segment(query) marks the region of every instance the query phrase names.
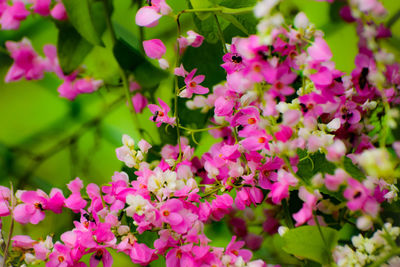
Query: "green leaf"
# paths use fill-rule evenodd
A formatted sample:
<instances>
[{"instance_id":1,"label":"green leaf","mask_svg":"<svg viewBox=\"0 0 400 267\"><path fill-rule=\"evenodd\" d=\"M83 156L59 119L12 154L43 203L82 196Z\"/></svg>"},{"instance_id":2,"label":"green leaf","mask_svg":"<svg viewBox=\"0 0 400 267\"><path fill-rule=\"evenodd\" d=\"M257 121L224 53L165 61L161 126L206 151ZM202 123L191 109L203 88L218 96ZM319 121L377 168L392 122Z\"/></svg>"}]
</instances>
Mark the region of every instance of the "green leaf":
<instances>
[{"instance_id":1,"label":"green leaf","mask_svg":"<svg viewBox=\"0 0 400 267\"><path fill-rule=\"evenodd\" d=\"M205 75L205 79L202 85L209 88L211 90L214 85L220 82L226 78L226 74L224 70L220 65L224 62L222 60L223 54L222 47L220 43L213 44L207 43L203 43L201 47L198 48L188 47L182 59L182 63L189 72L196 67L197 69L196 75Z\"/></svg>"},{"instance_id":2,"label":"green leaf","mask_svg":"<svg viewBox=\"0 0 400 267\"><path fill-rule=\"evenodd\" d=\"M141 50L140 43L136 37L122 26L116 23L115 22L114 26L117 38L117 41L113 49L113 53L119 64L123 69L129 71L134 74L136 81L142 86L146 88L154 87L158 85L160 81L168 77L168 73L161 69L156 67L151 63L147 59L142 53Z\"/></svg>"},{"instance_id":3,"label":"green leaf","mask_svg":"<svg viewBox=\"0 0 400 267\"><path fill-rule=\"evenodd\" d=\"M154 246L154 241L159 237L157 233L158 232L145 231L141 234L137 235L137 239L139 243L143 243L147 245L149 248L153 248Z\"/></svg>"},{"instance_id":4,"label":"green leaf","mask_svg":"<svg viewBox=\"0 0 400 267\"><path fill-rule=\"evenodd\" d=\"M136 49L130 45L127 41L121 38L118 38L113 50L114 55L118 62L121 67L126 70L133 72L139 65L143 64L146 60L142 54Z\"/></svg>"},{"instance_id":5,"label":"green leaf","mask_svg":"<svg viewBox=\"0 0 400 267\"><path fill-rule=\"evenodd\" d=\"M291 229L283 235L284 243L283 250L290 254L312 260L322 264L329 264L331 261L331 252L334 247L337 243L339 236L337 231L331 228L327 227L320 227L322 234L324 238L325 242L323 240L317 226L304 226L296 228Z\"/></svg>"},{"instance_id":6,"label":"green leaf","mask_svg":"<svg viewBox=\"0 0 400 267\"><path fill-rule=\"evenodd\" d=\"M218 30L216 22L214 17L212 16L211 16L206 19L200 20L197 16L193 16L193 19L196 26L198 28L198 32L202 35L203 35L207 42L211 43L215 43L219 42ZM230 22L229 22L224 19L219 19L219 23L222 31L223 31L229 26Z\"/></svg>"},{"instance_id":7,"label":"green leaf","mask_svg":"<svg viewBox=\"0 0 400 267\"><path fill-rule=\"evenodd\" d=\"M364 174L357 166L353 164L351 159L347 157L345 157L344 162L344 167L345 171L349 174L354 178L360 181L364 180L365 179L365 175Z\"/></svg>"},{"instance_id":8,"label":"green leaf","mask_svg":"<svg viewBox=\"0 0 400 267\"><path fill-rule=\"evenodd\" d=\"M119 68L118 64L115 59L112 52L108 49L99 46L95 46L94 48L87 57L85 61L85 65L87 68L90 75L98 79L102 80L108 85L119 85Z\"/></svg>"},{"instance_id":9,"label":"green leaf","mask_svg":"<svg viewBox=\"0 0 400 267\"><path fill-rule=\"evenodd\" d=\"M338 235L338 239L342 241L351 241L351 238L359 233L359 230L353 225L349 223L345 223L341 228L339 231Z\"/></svg>"},{"instance_id":10,"label":"green leaf","mask_svg":"<svg viewBox=\"0 0 400 267\"><path fill-rule=\"evenodd\" d=\"M69 74L77 69L81 64L87 55L92 49L93 45L88 42L84 39L81 36L71 24L67 23L56 23L59 30L58 34L57 49L57 53L59 61L61 68L65 74Z\"/></svg>"},{"instance_id":11,"label":"green leaf","mask_svg":"<svg viewBox=\"0 0 400 267\"><path fill-rule=\"evenodd\" d=\"M298 165L297 164L298 169L297 173L302 179L307 180L311 179L315 174L320 173L326 173L333 174L336 168L334 164L326 160L325 154L318 152L309 155L309 158L307 158L307 152L303 150L298 150L297 152L299 157L301 160Z\"/></svg>"},{"instance_id":12,"label":"green leaf","mask_svg":"<svg viewBox=\"0 0 400 267\"><path fill-rule=\"evenodd\" d=\"M249 33L248 31L234 15L226 14L220 14L220 16L231 23L238 29L244 33L245 35L249 35Z\"/></svg>"},{"instance_id":13,"label":"green leaf","mask_svg":"<svg viewBox=\"0 0 400 267\"><path fill-rule=\"evenodd\" d=\"M331 22L341 22L342 20L342 19L339 13L342 7L346 5L346 4L347 3L343 2L336 1L330 5L329 10L329 14Z\"/></svg>"},{"instance_id":14,"label":"green leaf","mask_svg":"<svg viewBox=\"0 0 400 267\"><path fill-rule=\"evenodd\" d=\"M208 8L212 6L212 2L211 4L208 0L190 0L191 6L192 4L193 9L197 9ZM209 12L195 12L196 16L201 20L207 19L213 13Z\"/></svg>"},{"instance_id":15,"label":"green leaf","mask_svg":"<svg viewBox=\"0 0 400 267\"><path fill-rule=\"evenodd\" d=\"M146 88L149 88L157 86L160 82L162 80L168 77L168 73L154 66L154 65L147 61L145 61L138 67L133 71L133 73L137 82L142 86Z\"/></svg>"},{"instance_id":16,"label":"green leaf","mask_svg":"<svg viewBox=\"0 0 400 267\"><path fill-rule=\"evenodd\" d=\"M224 0L210 0L208 1L216 5L218 5Z\"/></svg>"},{"instance_id":17,"label":"green leaf","mask_svg":"<svg viewBox=\"0 0 400 267\"><path fill-rule=\"evenodd\" d=\"M87 0L62 0L63 3L66 9L68 16L69 20L82 37L83 37L93 45L102 45L101 36L105 29L105 18L104 20L105 13L104 8L102 2Z\"/></svg>"}]
</instances>

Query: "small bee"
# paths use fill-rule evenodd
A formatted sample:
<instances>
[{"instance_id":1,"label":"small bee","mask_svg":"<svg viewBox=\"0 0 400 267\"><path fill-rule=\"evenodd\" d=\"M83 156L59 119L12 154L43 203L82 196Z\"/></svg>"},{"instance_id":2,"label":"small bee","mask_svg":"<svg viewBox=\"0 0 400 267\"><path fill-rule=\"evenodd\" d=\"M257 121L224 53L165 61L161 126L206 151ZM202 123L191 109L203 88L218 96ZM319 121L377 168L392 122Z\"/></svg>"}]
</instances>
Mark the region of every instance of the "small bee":
<instances>
[{"instance_id":1,"label":"small bee","mask_svg":"<svg viewBox=\"0 0 400 267\"><path fill-rule=\"evenodd\" d=\"M88 214L86 213L84 214L83 215L83 216L86 220L91 222L95 222L95 221L92 214Z\"/></svg>"},{"instance_id":2,"label":"small bee","mask_svg":"<svg viewBox=\"0 0 400 267\"><path fill-rule=\"evenodd\" d=\"M153 121L157 121L156 120L159 114L159 111L156 111L154 116L152 118Z\"/></svg>"},{"instance_id":3,"label":"small bee","mask_svg":"<svg viewBox=\"0 0 400 267\"><path fill-rule=\"evenodd\" d=\"M359 81L360 89L364 89L365 86L368 82L367 78L369 71L369 69L367 68L363 68L361 72L361 74L359 78Z\"/></svg>"},{"instance_id":4,"label":"small bee","mask_svg":"<svg viewBox=\"0 0 400 267\"><path fill-rule=\"evenodd\" d=\"M232 61L237 64L241 63L242 61L242 57L240 56L233 55L232 57Z\"/></svg>"}]
</instances>

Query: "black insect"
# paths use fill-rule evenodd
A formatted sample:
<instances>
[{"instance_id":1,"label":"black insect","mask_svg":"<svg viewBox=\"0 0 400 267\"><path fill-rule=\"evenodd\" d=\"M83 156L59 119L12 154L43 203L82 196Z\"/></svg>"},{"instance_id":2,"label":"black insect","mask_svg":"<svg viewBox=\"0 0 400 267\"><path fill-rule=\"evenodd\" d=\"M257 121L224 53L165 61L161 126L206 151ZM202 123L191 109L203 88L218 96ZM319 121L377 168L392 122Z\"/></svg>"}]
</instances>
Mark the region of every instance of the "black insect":
<instances>
[{"instance_id":1,"label":"black insect","mask_svg":"<svg viewBox=\"0 0 400 267\"><path fill-rule=\"evenodd\" d=\"M156 121L157 117L158 117L159 111L156 111L154 116L152 118L153 121Z\"/></svg>"},{"instance_id":2,"label":"black insect","mask_svg":"<svg viewBox=\"0 0 400 267\"><path fill-rule=\"evenodd\" d=\"M363 68L360 75L359 79L359 83L360 89L364 89L365 86L368 82L367 78L369 71L369 69L367 68Z\"/></svg>"},{"instance_id":3,"label":"black insect","mask_svg":"<svg viewBox=\"0 0 400 267\"><path fill-rule=\"evenodd\" d=\"M233 57L232 55L232 60L233 62L238 64L242 62L242 58L243 57L234 55Z\"/></svg>"}]
</instances>

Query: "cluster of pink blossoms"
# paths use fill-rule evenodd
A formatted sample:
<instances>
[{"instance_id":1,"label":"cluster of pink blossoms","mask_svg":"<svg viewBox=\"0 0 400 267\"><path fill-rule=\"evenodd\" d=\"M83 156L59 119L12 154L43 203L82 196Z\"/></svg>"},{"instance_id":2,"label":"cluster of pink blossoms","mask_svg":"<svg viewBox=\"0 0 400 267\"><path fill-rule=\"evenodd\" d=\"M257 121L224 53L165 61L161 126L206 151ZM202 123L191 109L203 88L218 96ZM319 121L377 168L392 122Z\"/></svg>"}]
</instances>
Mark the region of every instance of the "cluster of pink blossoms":
<instances>
[{"instance_id":1,"label":"cluster of pink blossoms","mask_svg":"<svg viewBox=\"0 0 400 267\"><path fill-rule=\"evenodd\" d=\"M53 45L46 45L42 48L46 58L44 58L38 55L27 38L25 38L20 42L6 41L6 49L10 52L10 56L14 61L5 78L5 82L14 82L24 78L27 80L41 80L44 76L45 72L54 72L63 82L58 89L60 96L71 100L75 99L77 95L85 93L92 93L104 84L101 80L96 80L91 77L86 77L80 78L79 75L83 71L79 69L68 75L64 74L59 64L57 56L57 48Z\"/></svg>"},{"instance_id":2,"label":"cluster of pink blossoms","mask_svg":"<svg viewBox=\"0 0 400 267\"><path fill-rule=\"evenodd\" d=\"M15 222L36 224L44 219L46 210L58 213L68 209L79 215L79 220L74 221L74 228L62 234L60 241L53 242L50 236L43 240L33 240L27 236L14 235L12 245L27 264L45 261L47 266L87 266L82 261L83 256L90 254L90 267L97 266L101 261L104 266L112 266L111 249L128 255L134 263L146 265L161 256L165 257L167 266L267 266L262 260L252 260L252 250L260 249L264 235L252 233L247 226L252 222L259 223L267 235L277 234L279 226L291 226L283 221L284 207L296 193L302 206L285 220L294 220L294 227L309 225L327 226L326 218L340 223L342 211L353 218L358 229L364 231L372 229L378 218L382 203L397 200L397 167L399 163L400 143L386 144L387 135L369 135L375 126L369 119L380 107L385 113L385 120L381 124L383 134L387 134L397 115L391 109L400 103L400 64L394 62L393 56L378 46L379 39L391 37L390 30L372 20L365 24L366 17L379 17L385 14L383 6L376 0L364 1L350 0L340 13L345 21L358 23L359 52L355 59L356 68L348 75L335 68L332 53L321 31L316 31L303 12L297 15L293 26L285 26L283 18L273 7L279 1L261 1L257 15L264 16L258 27L259 33L245 38L234 38L222 60L221 66L226 72L226 80L210 89L200 85L208 77L196 74L197 68L187 72L182 64L172 70L176 79L182 79L184 87L177 89L175 97L187 98L187 106L192 109L212 110L214 114L207 129L189 129L179 124L179 114L169 115L171 108L162 99L158 99L159 105L152 104L138 91L132 99L136 113L140 112L147 106L153 115L149 118L159 127L164 123L188 131L207 131L218 141L200 157L196 157L187 137L181 137L177 145L165 144L161 149L161 161L146 162L146 156L152 146L143 139L136 144L131 137L123 135L123 146L116 150L117 158L129 168L135 168L134 180L124 172L115 172L110 183L102 186L89 184L85 187L78 177L67 185L70 193L66 198L60 189L52 189L49 195L40 190L30 191L18 190L13 196L8 188L0 186L0 217L12 216ZM62 96L72 99L79 93L88 93L97 89L102 83L89 79L77 79L78 71L66 77L58 65L54 46L45 47L45 59L38 56L27 41L20 43L7 42L14 63L5 80L40 79L45 71L55 71L65 82L59 89ZM163 0L152 0L138 11L135 22L140 26L155 27L161 16L173 12ZM226 218L234 235L226 248L214 247L205 233L205 225ZM312 155L322 155L325 161L334 166L334 171L322 170L311 177L300 176L299 164L306 159L313 163ZM151 39L142 43L147 56L158 61L162 68L168 69L170 65L164 57L167 49L160 39ZM188 46L201 47L204 37L190 30L187 37L178 37L177 55L183 54ZM152 245L139 242L142 233L153 233L156 237ZM267 206L263 211L264 217L256 219L251 207ZM350 164L363 175L356 177L345 167ZM130 91L136 91L141 87L132 81ZM299 157L300 151L307 155L304 159ZM389 153L390 146L395 153Z\"/></svg>"},{"instance_id":3,"label":"cluster of pink blossoms","mask_svg":"<svg viewBox=\"0 0 400 267\"><path fill-rule=\"evenodd\" d=\"M67 19L67 14L64 6L61 0L27 0L29 1L17 0L10 1L4 0L0 0L0 25L2 30L15 30L19 28L21 21L25 20L32 12L38 14L42 16L50 16L57 20L63 20Z\"/></svg>"}]
</instances>

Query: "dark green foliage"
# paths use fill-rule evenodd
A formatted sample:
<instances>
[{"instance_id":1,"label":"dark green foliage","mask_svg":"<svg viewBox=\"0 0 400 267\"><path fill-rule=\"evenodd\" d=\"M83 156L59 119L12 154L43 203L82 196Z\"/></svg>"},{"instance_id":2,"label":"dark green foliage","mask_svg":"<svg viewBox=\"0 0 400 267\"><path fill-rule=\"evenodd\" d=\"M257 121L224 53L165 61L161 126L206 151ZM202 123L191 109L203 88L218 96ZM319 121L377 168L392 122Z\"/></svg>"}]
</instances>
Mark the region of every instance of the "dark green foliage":
<instances>
[{"instance_id":1,"label":"dark green foliage","mask_svg":"<svg viewBox=\"0 0 400 267\"><path fill-rule=\"evenodd\" d=\"M104 6L102 1L82 0L64 0L63 3L66 9L70 23L73 25L80 35L93 45L103 45L101 37L106 27L104 16L105 16Z\"/></svg>"},{"instance_id":2,"label":"dark green foliage","mask_svg":"<svg viewBox=\"0 0 400 267\"><path fill-rule=\"evenodd\" d=\"M57 26L59 30L58 36L57 47L57 52L60 65L62 69L65 74L69 74L78 68L81 64L87 55L92 49L93 45L83 38L81 36L71 24L62 22L64 23L58 23Z\"/></svg>"}]
</instances>

